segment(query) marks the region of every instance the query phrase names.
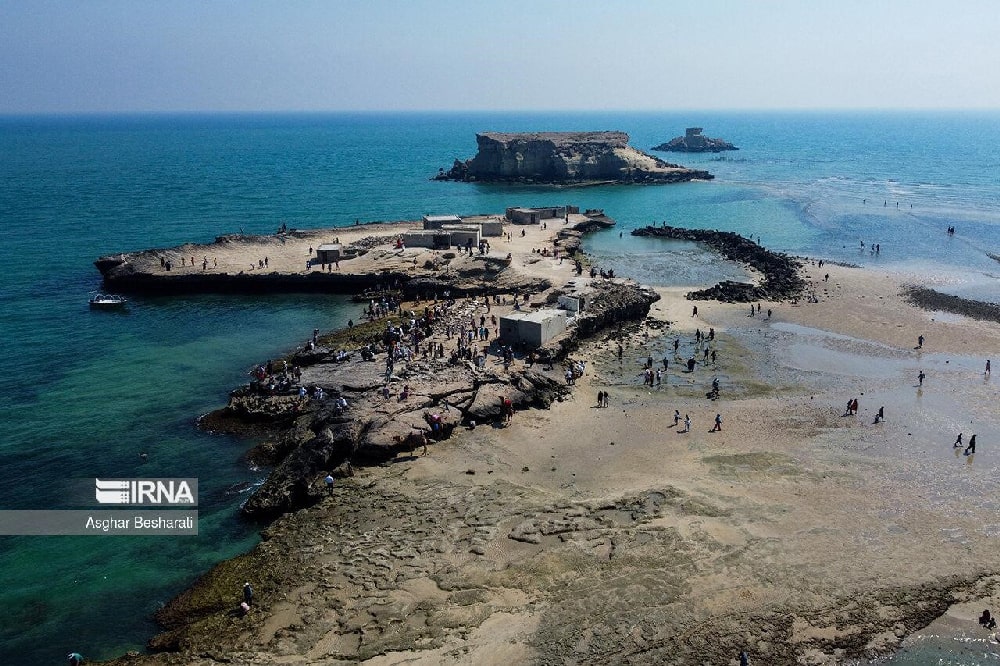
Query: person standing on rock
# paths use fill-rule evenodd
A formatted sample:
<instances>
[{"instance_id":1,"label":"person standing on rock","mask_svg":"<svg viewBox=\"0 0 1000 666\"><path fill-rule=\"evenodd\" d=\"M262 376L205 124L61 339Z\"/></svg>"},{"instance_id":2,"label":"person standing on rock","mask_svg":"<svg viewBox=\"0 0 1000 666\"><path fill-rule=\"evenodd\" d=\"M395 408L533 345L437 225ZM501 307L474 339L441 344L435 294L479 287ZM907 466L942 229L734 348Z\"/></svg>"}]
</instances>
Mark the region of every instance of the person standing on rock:
<instances>
[{"instance_id":1,"label":"person standing on rock","mask_svg":"<svg viewBox=\"0 0 1000 666\"><path fill-rule=\"evenodd\" d=\"M253 588L249 582L245 582L242 592L243 596L243 603L247 604L247 606L251 606L253 599Z\"/></svg>"},{"instance_id":2,"label":"person standing on rock","mask_svg":"<svg viewBox=\"0 0 1000 666\"><path fill-rule=\"evenodd\" d=\"M331 474L327 474L324 480L328 495L332 495L334 487L334 478Z\"/></svg>"}]
</instances>

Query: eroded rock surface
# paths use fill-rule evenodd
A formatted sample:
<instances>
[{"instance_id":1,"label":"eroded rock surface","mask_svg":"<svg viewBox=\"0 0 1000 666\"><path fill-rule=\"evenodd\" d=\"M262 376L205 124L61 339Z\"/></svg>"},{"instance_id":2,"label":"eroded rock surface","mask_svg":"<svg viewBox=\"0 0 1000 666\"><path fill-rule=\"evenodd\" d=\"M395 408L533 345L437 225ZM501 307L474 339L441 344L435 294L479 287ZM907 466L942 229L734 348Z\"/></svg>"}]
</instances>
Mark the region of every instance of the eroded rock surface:
<instances>
[{"instance_id":1,"label":"eroded rock surface","mask_svg":"<svg viewBox=\"0 0 1000 666\"><path fill-rule=\"evenodd\" d=\"M455 160L451 169L440 171L435 179L446 180L494 182L573 183L614 182L664 183L714 178L708 171L690 169L669 163L642 152L628 145L629 135L623 132L608 131L604 132L477 133L478 154L468 161Z\"/></svg>"}]
</instances>

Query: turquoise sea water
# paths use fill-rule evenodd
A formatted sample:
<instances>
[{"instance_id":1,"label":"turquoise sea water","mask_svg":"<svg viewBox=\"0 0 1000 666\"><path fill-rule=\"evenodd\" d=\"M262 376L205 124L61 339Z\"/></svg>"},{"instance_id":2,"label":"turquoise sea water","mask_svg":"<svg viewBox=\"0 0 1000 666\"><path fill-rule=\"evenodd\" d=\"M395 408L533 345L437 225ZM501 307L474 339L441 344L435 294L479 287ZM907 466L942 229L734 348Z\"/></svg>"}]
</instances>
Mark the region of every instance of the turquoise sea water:
<instances>
[{"instance_id":1,"label":"turquoise sea water","mask_svg":"<svg viewBox=\"0 0 1000 666\"><path fill-rule=\"evenodd\" d=\"M102 254L212 239L229 232L269 233L282 223L301 228L416 218L423 214L497 213L509 206L566 203L605 210L621 227L594 235L586 244L601 263L648 283L696 284L716 281L720 263L691 245L678 248L685 261L666 260L660 240L631 238L627 230L656 221L752 234L772 249L916 273L945 291L997 302L1000 265L986 253L1000 254L1000 114L760 114L756 113L343 115L0 118L0 340L7 366L0 398L0 509L64 507L70 481L101 476L199 477L201 532L198 537L0 537L1 663L54 664L72 649L96 659L139 648L155 630L150 614L214 563L253 547L257 528L237 518L242 484L258 481L266 472L252 469L241 458L249 443L197 431L195 417L224 404L228 390L244 380L247 367L301 343L314 328L340 327L356 310L342 299L323 296L135 298L127 313L89 312L86 296L101 286L91 262ZM438 168L474 154L476 131L624 130L642 150L679 134L693 124L742 148L722 155L662 155L666 159L712 171L716 181L669 186L617 186L571 189L430 182ZM875 257L866 248L877 241L883 250Z\"/></svg>"}]
</instances>

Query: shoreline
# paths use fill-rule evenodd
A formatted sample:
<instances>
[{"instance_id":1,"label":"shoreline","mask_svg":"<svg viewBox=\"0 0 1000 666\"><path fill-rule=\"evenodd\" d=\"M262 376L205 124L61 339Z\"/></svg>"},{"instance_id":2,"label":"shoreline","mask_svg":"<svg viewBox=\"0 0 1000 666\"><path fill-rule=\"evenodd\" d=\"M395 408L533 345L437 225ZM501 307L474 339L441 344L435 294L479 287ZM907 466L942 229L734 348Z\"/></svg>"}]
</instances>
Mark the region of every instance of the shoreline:
<instances>
[{"instance_id":1,"label":"shoreline","mask_svg":"<svg viewBox=\"0 0 1000 666\"><path fill-rule=\"evenodd\" d=\"M866 375L834 375L812 420L794 419L797 410L816 411L794 376L786 390L757 386L753 377L764 364L768 335L788 333L747 317L744 306L706 302L695 320L681 290L660 289L649 319L624 327L631 368L658 343L680 336L687 352L695 325L715 324L724 361L714 371L727 376L721 403L707 402L697 395L708 377L699 369L691 378L671 367L665 392L638 388L634 369L615 381L601 366L614 366L614 336L594 339L578 352L590 368L578 389L548 412L519 412L508 428L466 431L425 457L396 456L397 463L366 469L317 503L272 523L260 548L215 568L203 578L228 608L228 582L264 570L254 558L269 553L283 563L281 542L309 550L315 521L325 521L368 547L348 547L349 539L322 539L314 564L336 580L323 597L343 611L364 608L347 600L354 595L380 600L370 628L318 613L316 584L284 572L264 586L266 618L253 614L217 629L257 637L235 649L248 660L300 653L302 664L323 654L333 659L385 663L422 658L431 663L462 643L475 654L507 654L517 661L571 653L586 664L627 654L645 664L700 646L722 660L750 641L772 663L784 663L804 649L822 664L849 654L882 654L959 599L992 590L979 581L991 567L962 576L935 571L933 583L889 570L850 539L845 543L859 563L851 564L812 549L833 541L821 533L789 531L807 543L782 555L813 571L824 561L823 584L786 570L773 590L755 581L780 562L771 551L782 514L810 516L831 500L853 502L865 473L838 471L844 461L871 457L867 448L830 449L831 442L880 440L878 430L839 421L840 400L828 397L861 381L867 393L896 394ZM876 363L907 365L916 326L931 329L928 340L951 340L963 355L995 349L997 334L971 322L937 321L905 303L885 284L868 284L878 272L832 267L833 283L814 277L807 263L801 273L819 294L820 304L773 304L776 320L848 337L848 341L811 340L793 361L847 353L880 359ZM675 554L702 591L692 599L693 585L673 576L675 562L659 562L666 576L651 588L671 592L648 612L673 628L696 621L701 627L686 645L676 645L641 619L639 633L617 638L616 622L637 621L611 600L622 593L603 572L611 566L641 577L650 574L640 560L659 561L658 550ZM687 446L668 445L672 458L664 469L660 424L672 402L694 411L697 423L708 423L715 409L726 409L726 428L742 420L765 432L723 436L722 446L701 433ZM598 616L614 638L605 649L591 638L581 653L573 620L553 611L559 598L583 618ZM557 593L564 558L593 587L564 599ZM616 409L593 413L583 388L609 387L615 394ZM455 513L466 526L454 534L425 521L437 510ZM762 562L719 571L704 563L699 551L739 563L756 554ZM844 535L879 524L852 516L825 528ZM184 652L146 655L141 663L172 663L195 646L176 645ZM370 637L371 629L402 621L400 636ZM396 511L373 511L372 503L393 505L414 523L405 530ZM809 436L813 460L790 446L800 436ZM879 552L904 548L891 533L883 535ZM840 572L851 591L833 594L830 579ZM389 543L372 543L369 528L383 524ZM448 630L459 608L476 609L459 621L462 633ZM820 484L810 499L795 488L805 479ZM741 500L723 488L736 483L754 501ZM587 607L585 596L594 592L609 609ZM405 620L418 608L425 632ZM382 588L377 571L394 573L395 581ZM916 501L905 488L892 487L892 496ZM923 552L921 562L949 562L945 557ZM805 598L793 603L787 589L807 590ZM879 580L879 589L860 594L868 580ZM326 638L314 633L318 624L334 629ZM660 612L680 613L681 620L667 622ZM790 609L797 619L788 626L781 615ZM752 636L745 633L751 624L767 624ZM771 413L778 416L779 430L767 423ZM862 562L874 567L874 573L857 571ZM439 535L411 538L410 530ZM891 616L870 624L871 613ZM933 507L918 502L921 511L934 515ZM863 397L865 416L875 408ZM796 330L791 339L814 336ZM513 629L498 632L500 619ZM808 378L812 390L824 382ZM592 469L595 455L603 469Z\"/></svg>"}]
</instances>

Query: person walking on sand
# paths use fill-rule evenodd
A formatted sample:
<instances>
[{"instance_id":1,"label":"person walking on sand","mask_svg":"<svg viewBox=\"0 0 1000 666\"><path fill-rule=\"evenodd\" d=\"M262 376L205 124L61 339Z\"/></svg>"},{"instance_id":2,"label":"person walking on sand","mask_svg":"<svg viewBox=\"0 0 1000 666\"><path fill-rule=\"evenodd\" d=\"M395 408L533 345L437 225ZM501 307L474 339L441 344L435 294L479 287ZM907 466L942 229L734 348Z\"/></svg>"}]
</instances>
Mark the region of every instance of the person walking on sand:
<instances>
[{"instance_id":1,"label":"person walking on sand","mask_svg":"<svg viewBox=\"0 0 1000 666\"><path fill-rule=\"evenodd\" d=\"M991 372L991 362L989 359L986 361L985 370L985 375L989 376Z\"/></svg>"},{"instance_id":2,"label":"person walking on sand","mask_svg":"<svg viewBox=\"0 0 1000 666\"><path fill-rule=\"evenodd\" d=\"M684 424L684 428L683 432L687 433L690 432L691 422L689 415L685 415Z\"/></svg>"},{"instance_id":3,"label":"person walking on sand","mask_svg":"<svg viewBox=\"0 0 1000 666\"><path fill-rule=\"evenodd\" d=\"M970 455L975 453L976 449L976 434L973 434L970 438L967 446L964 452L965 455Z\"/></svg>"},{"instance_id":4,"label":"person walking on sand","mask_svg":"<svg viewBox=\"0 0 1000 666\"><path fill-rule=\"evenodd\" d=\"M610 393L607 391L605 391L603 397L603 402L602 406L605 408L609 408L609 397Z\"/></svg>"},{"instance_id":5,"label":"person walking on sand","mask_svg":"<svg viewBox=\"0 0 1000 666\"><path fill-rule=\"evenodd\" d=\"M712 432L721 431L722 429L721 425L722 423L722 419L721 414L717 413L712 431Z\"/></svg>"},{"instance_id":6,"label":"person walking on sand","mask_svg":"<svg viewBox=\"0 0 1000 666\"><path fill-rule=\"evenodd\" d=\"M679 424L680 420L680 415L679 410L675 409L673 426L675 427Z\"/></svg>"},{"instance_id":7,"label":"person walking on sand","mask_svg":"<svg viewBox=\"0 0 1000 666\"><path fill-rule=\"evenodd\" d=\"M919 334L918 339L918 344L917 349L922 349L924 341L924 336Z\"/></svg>"},{"instance_id":8,"label":"person walking on sand","mask_svg":"<svg viewBox=\"0 0 1000 666\"><path fill-rule=\"evenodd\" d=\"M960 448L962 445L963 433L960 432L957 437L954 443L953 444L953 448Z\"/></svg>"},{"instance_id":9,"label":"person walking on sand","mask_svg":"<svg viewBox=\"0 0 1000 666\"><path fill-rule=\"evenodd\" d=\"M922 386L923 381L925 377L925 374L921 369L918 375L918 386Z\"/></svg>"},{"instance_id":10,"label":"person walking on sand","mask_svg":"<svg viewBox=\"0 0 1000 666\"><path fill-rule=\"evenodd\" d=\"M597 396L597 407L603 407L604 393L603 391L598 391Z\"/></svg>"}]
</instances>

